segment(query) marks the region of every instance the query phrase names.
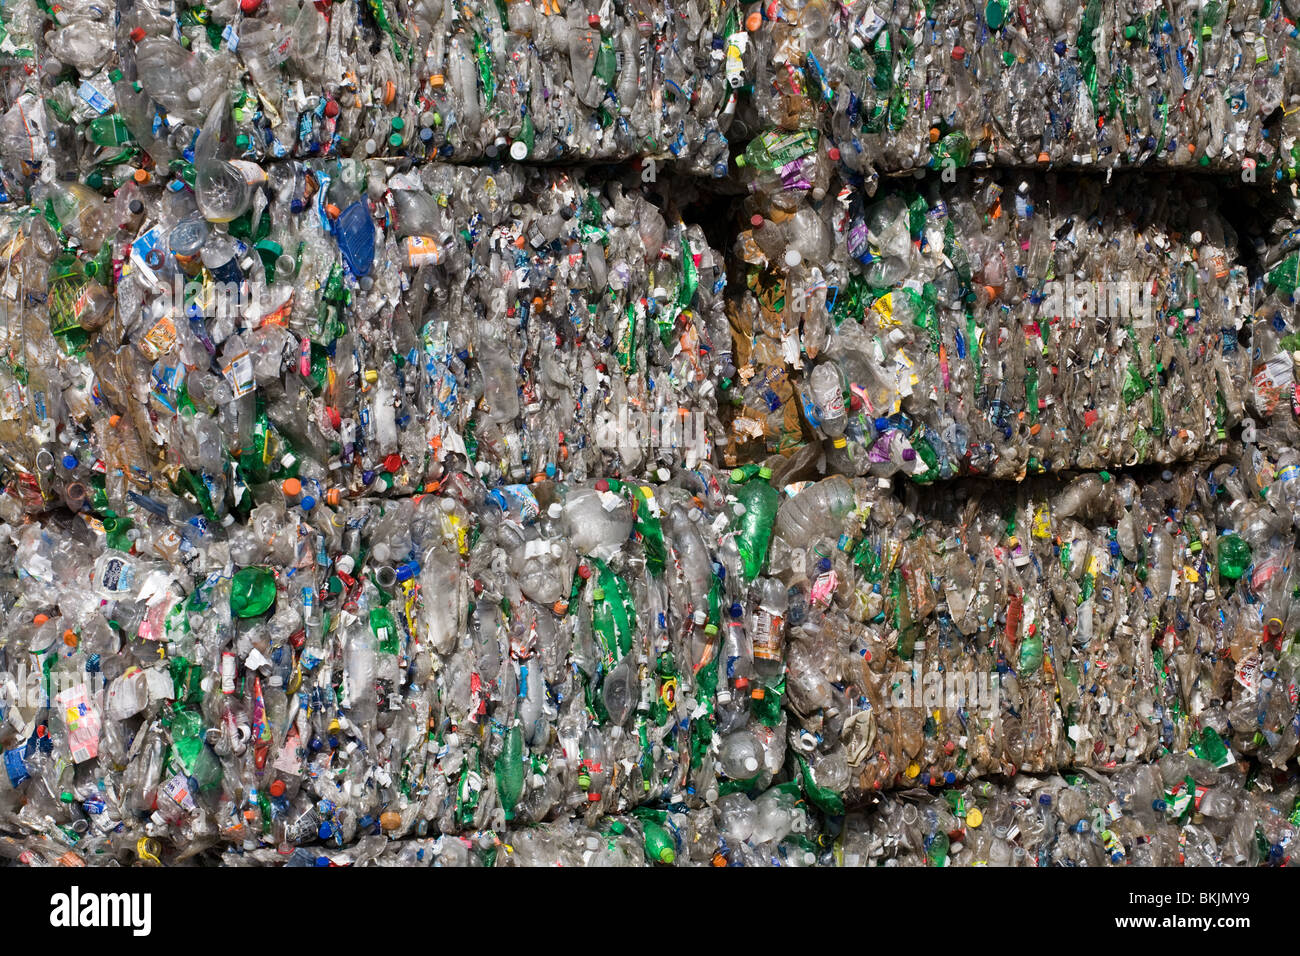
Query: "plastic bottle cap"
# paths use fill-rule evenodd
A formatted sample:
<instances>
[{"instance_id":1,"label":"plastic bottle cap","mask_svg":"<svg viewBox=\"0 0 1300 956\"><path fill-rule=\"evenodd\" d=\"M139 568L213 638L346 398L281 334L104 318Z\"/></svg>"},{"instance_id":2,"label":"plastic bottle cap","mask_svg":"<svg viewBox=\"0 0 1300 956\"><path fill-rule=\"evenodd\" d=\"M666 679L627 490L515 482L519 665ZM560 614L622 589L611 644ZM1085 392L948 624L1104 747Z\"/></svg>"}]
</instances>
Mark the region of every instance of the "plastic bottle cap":
<instances>
[{"instance_id":1,"label":"plastic bottle cap","mask_svg":"<svg viewBox=\"0 0 1300 956\"><path fill-rule=\"evenodd\" d=\"M977 808L972 808L967 811L965 820L968 828L978 828L983 822L982 812Z\"/></svg>"},{"instance_id":2,"label":"plastic bottle cap","mask_svg":"<svg viewBox=\"0 0 1300 956\"><path fill-rule=\"evenodd\" d=\"M756 758L751 755L744 760L744 766L746 771L752 773L757 771L758 767L758 762Z\"/></svg>"},{"instance_id":3,"label":"plastic bottle cap","mask_svg":"<svg viewBox=\"0 0 1300 956\"><path fill-rule=\"evenodd\" d=\"M842 154L838 147L832 147L828 149L828 156L831 161L836 162L840 160Z\"/></svg>"},{"instance_id":4,"label":"plastic bottle cap","mask_svg":"<svg viewBox=\"0 0 1300 956\"><path fill-rule=\"evenodd\" d=\"M70 454L65 454L62 459L62 463L65 469L71 470L77 467L78 461L76 457Z\"/></svg>"},{"instance_id":5,"label":"plastic bottle cap","mask_svg":"<svg viewBox=\"0 0 1300 956\"><path fill-rule=\"evenodd\" d=\"M279 797L283 795L286 788L284 782L280 780L276 780L271 783L269 790L272 797Z\"/></svg>"},{"instance_id":6,"label":"plastic bottle cap","mask_svg":"<svg viewBox=\"0 0 1300 956\"><path fill-rule=\"evenodd\" d=\"M261 0L240 0L240 8L243 13L248 14L252 14L257 11L261 4Z\"/></svg>"},{"instance_id":7,"label":"plastic bottle cap","mask_svg":"<svg viewBox=\"0 0 1300 956\"><path fill-rule=\"evenodd\" d=\"M326 116L332 118L338 115L340 108L338 102L333 99L328 99L325 105L324 110Z\"/></svg>"},{"instance_id":8,"label":"plastic bottle cap","mask_svg":"<svg viewBox=\"0 0 1300 956\"><path fill-rule=\"evenodd\" d=\"M301 493L301 483L299 479L295 477L291 477L282 481L281 489L286 496L295 497Z\"/></svg>"},{"instance_id":9,"label":"plastic bottle cap","mask_svg":"<svg viewBox=\"0 0 1300 956\"><path fill-rule=\"evenodd\" d=\"M402 457L398 454L394 453L385 457L384 462L384 468L390 473L395 473L402 467Z\"/></svg>"},{"instance_id":10,"label":"plastic bottle cap","mask_svg":"<svg viewBox=\"0 0 1300 956\"><path fill-rule=\"evenodd\" d=\"M772 476L772 472L770 468L764 466L759 468L758 476L764 480L769 480Z\"/></svg>"},{"instance_id":11,"label":"plastic bottle cap","mask_svg":"<svg viewBox=\"0 0 1300 956\"><path fill-rule=\"evenodd\" d=\"M957 45L959 46L954 46L951 52L951 58L955 61L960 61L965 59L966 51L964 47Z\"/></svg>"},{"instance_id":12,"label":"plastic bottle cap","mask_svg":"<svg viewBox=\"0 0 1300 956\"><path fill-rule=\"evenodd\" d=\"M400 148L403 142L403 138L401 134L397 132L393 132L388 138L388 143L391 148Z\"/></svg>"},{"instance_id":13,"label":"plastic bottle cap","mask_svg":"<svg viewBox=\"0 0 1300 956\"><path fill-rule=\"evenodd\" d=\"M300 505L303 511L309 512L316 506L316 500L313 496L307 495L301 500Z\"/></svg>"},{"instance_id":14,"label":"plastic bottle cap","mask_svg":"<svg viewBox=\"0 0 1300 956\"><path fill-rule=\"evenodd\" d=\"M802 261L802 257L798 250L787 250L784 256L784 261L787 267L792 268L797 267Z\"/></svg>"},{"instance_id":15,"label":"plastic bottle cap","mask_svg":"<svg viewBox=\"0 0 1300 956\"><path fill-rule=\"evenodd\" d=\"M528 147L523 141L517 140L511 144L509 153L510 157L517 162L521 162L527 158L528 154Z\"/></svg>"},{"instance_id":16,"label":"plastic bottle cap","mask_svg":"<svg viewBox=\"0 0 1300 956\"><path fill-rule=\"evenodd\" d=\"M394 131L402 131L405 127L405 123L403 117L398 116L391 119L391 126Z\"/></svg>"}]
</instances>

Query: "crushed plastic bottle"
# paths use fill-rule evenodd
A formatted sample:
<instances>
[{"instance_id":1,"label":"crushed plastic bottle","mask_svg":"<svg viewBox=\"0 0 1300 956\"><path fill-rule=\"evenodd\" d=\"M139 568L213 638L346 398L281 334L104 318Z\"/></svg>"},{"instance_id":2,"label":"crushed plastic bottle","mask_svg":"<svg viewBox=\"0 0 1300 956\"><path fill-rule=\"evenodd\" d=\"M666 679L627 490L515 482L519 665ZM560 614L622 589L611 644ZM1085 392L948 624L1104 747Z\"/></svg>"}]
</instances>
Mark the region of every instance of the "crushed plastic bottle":
<instances>
[{"instance_id":1,"label":"crushed plastic bottle","mask_svg":"<svg viewBox=\"0 0 1300 956\"><path fill-rule=\"evenodd\" d=\"M0 21L0 860L19 865L423 866L1288 865L1299 825L1299 365L1300 207L1294 192L1296 31L1281 5L1194 5L830 4L355 3L45 4L15 0Z\"/></svg>"}]
</instances>

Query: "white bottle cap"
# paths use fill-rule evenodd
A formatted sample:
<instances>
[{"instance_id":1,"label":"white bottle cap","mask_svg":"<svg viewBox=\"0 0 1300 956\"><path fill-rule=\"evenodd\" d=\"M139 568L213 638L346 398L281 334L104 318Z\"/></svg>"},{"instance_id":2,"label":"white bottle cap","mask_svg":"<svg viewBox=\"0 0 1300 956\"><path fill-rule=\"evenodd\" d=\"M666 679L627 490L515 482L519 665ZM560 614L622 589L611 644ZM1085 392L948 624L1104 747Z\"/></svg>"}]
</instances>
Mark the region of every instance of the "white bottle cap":
<instances>
[{"instance_id":1,"label":"white bottle cap","mask_svg":"<svg viewBox=\"0 0 1300 956\"><path fill-rule=\"evenodd\" d=\"M528 152L527 146L524 142L516 140L510 147L510 157L517 162L521 162L527 158Z\"/></svg>"},{"instance_id":2,"label":"white bottle cap","mask_svg":"<svg viewBox=\"0 0 1300 956\"><path fill-rule=\"evenodd\" d=\"M796 250L792 249L785 252L784 261L787 267L794 268L798 266L802 261L802 255Z\"/></svg>"}]
</instances>

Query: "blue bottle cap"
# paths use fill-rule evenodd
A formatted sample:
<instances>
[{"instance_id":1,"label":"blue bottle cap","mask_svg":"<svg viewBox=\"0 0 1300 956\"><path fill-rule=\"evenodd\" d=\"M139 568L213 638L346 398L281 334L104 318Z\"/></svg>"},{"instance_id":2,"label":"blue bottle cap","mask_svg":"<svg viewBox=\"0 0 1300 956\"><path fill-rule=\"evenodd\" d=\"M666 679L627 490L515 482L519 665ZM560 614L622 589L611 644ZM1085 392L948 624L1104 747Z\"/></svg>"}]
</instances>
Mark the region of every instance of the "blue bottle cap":
<instances>
[{"instance_id":1,"label":"blue bottle cap","mask_svg":"<svg viewBox=\"0 0 1300 956\"><path fill-rule=\"evenodd\" d=\"M316 500L313 496L307 495L302 498L300 505L305 512L309 512L316 506Z\"/></svg>"},{"instance_id":2,"label":"blue bottle cap","mask_svg":"<svg viewBox=\"0 0 1300 956\"><path fill-rule=\"evenodd\" d=\"M77 458L71 454L65 454L62 458L63 467L69 470L75 469L78 464Z\"/></svg>"}]
</instances>

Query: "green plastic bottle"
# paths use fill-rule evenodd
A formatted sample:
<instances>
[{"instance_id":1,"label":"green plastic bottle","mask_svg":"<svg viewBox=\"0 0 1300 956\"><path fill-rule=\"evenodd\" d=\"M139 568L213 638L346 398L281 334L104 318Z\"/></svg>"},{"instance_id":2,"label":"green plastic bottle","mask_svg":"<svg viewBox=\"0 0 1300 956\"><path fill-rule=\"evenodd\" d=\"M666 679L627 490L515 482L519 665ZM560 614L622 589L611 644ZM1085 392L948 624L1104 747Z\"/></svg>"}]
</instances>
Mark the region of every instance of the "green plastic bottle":
<instances>
[{"instance_id":1,"label":"green plastic bottle","mask_svg":"<svg viewBox=\"0 0 1300 956\"><path fill-rule=\"evenodd\" d=\"M1026 676L1035 673L1043 664L1044 650L1041 637L1036 630L1032 633L1027 635L1021 645L1019 652L1019 669L1022 676Z\"/></svg>"},{"instance_id":2,"label":"green plastic bottle","mask_svg":"<svg viewBox=\"0 0 1300 956\"><path fill-rule=\"evenodd\" d=\"M399 654L401 647L400 635L394 618L389 610L383 606L370 609L369 623L377 642L377 649L380 653Z\"/></svg>"},{"instance_id":3,"label":"green plastic bottle","mask_svg":"<svg viewBox=\"0 0 1300 956\"><path fill-rule=\"evenodd\" d=\"M647 859L653 863L673 864L676 857L676 843L672 836L667 829L658 823L651 820L643 820L643 832L644 846Z\"/></svg>"},{"instance_id":4,"label":"green plastic bottle","mask_svg":"<svg viewBox=\"0 0 1300 956\"><path fill-rule=\"evenodd\" d=\"M271 570L264 567L253 566L240 569L234 574L231 586L230 607L233 615L240 618L248 618L258 616L264 613L273 605L276 595L275 579Z\"/></svg>"},{"instance_id":5,"label":"green plastic bottle","mask_svg":"<svg viewBox=\"0 0 1300 956\"><path fill-rule=\"evenodd\" d=\"M763 466L759 471L756 478L745 481L743 472L737 470L732 473L733 482L743 481L736 495L744 510L733 520L732 529L737 532L736 542L743 564L743 575L746 581L751 581L759 575L767 559L781 494L770 484L771 470Z\"/></svg>"},{"instance_id":6,"label":"green plastic bottle","mask_svg":"<svg viewBox=\"0 0 1300 956\"><path fill-rule=\"evenodd\" d=\"M1217 768L1225 767L1233 762L1233 756L1216 731L1210 727L1204 727L1201 732L1199 739L1194 738L1192 748L1196 755L1209 762Z\"/></svg>"},{"instance_id":7,"label":"green plastic bottle","mask_svg":"<svg viewBox=\"0 0 1300 956\"><path fill-rule=\"evenodd\" d=\"M1226 535L1220 539L1218 549L1218 570L1221 577L1231 580L1237 580L1241 578L1252 559L1252 552L1250 546L1242 539L1235 535Z\"/></svg>"},{"instance_id":8,"label":"green plastic bottle","mask_svg":"<svg viewBox=\"0 0 1300 956\"><path fill-rule=\"evenodd\" d=\"M524 776L523 751L523 738L519 724L514 724L506 734L503 748L496 761L495 770L498 794L507 820L513 819L515 806L522 792Z\"/></svg>"},{"instance_id":9,"label":"green plastic bottle","mask_svg":"<svg viewBox=\"0 0 1300 956\"><path fill-rule=\"evenodd\" d=\"M89 123L89 138L97 145L105 147L117 147L134 143L134 139L122 117L117 112L97 117Z\"/></svg>"},{"instance_id":10,"label":"green plastic bottle","mask_svg":"<svg viewBox=\"0 0 1300 956\"><path fill-rule=\"evenodd\" d=\"M736 157L736 165L742 168L747 167L762 171L777 169L814 151L817 147L819 135L816 129L802 129L791 132L777 127L765 131L750 142L743 155Z\"/></svg>"}]
</instances>

